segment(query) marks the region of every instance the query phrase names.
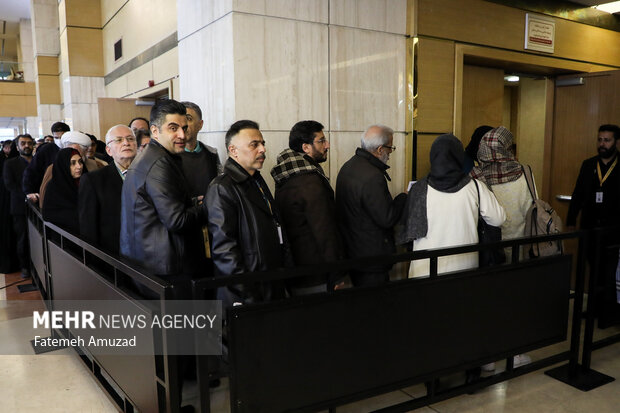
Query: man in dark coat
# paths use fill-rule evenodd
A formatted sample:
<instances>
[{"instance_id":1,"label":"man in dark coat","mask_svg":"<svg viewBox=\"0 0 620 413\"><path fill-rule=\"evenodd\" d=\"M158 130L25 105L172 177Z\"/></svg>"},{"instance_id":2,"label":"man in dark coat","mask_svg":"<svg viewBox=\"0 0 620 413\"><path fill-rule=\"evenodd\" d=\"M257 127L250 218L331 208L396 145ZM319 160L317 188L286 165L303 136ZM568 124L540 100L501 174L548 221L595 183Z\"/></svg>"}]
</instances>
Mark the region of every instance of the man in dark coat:
<instances>
[{"instance_id":1,"label":"man in dark coat","mask_svg":"<svg viewBox=\"0 0 620 413\"><path fill-rule=\"evenodd\" d=\"M189 298L189 282L193 276L200 275L204 268L205 253L202 239L201 228L205 221L205 215L199 200L191 198L190 191L182 171L181 159L179 155L185 148L187 124L185 107L175 100L160 100L152 107L150 119L152 138L148 146L128 169L122 190L120 249L121 256L144 267L151 272L175 284L178 299Z\"/></svg>"},{"instance_id":2,"label":"man in dark coat","mask_svg":"<svg viewBox=\"0 0 620 413\"><path fill-rule=\"evenodd\" d=\"M45 173L47 169L55 160L61 146L60 142L63 134L70 131L69 126L62 122L57 122L52 125L51 129L55 143L44 144L40 147L24 172L22 185L24 192L29 200L34 203L38 203L39 192L43 179Z\"/></svg>"},{"instance_id":3,"label":"man in dark coat","mask_svg":"<svg viewBox=\"0 0 620 413\"><path fill-rule=\"evenodd\" d=\"M10 211L13 221L13 226L17 239L17 252L23 277L27 277L30 275L29 266L29 245L27 225L25 199L25 195L22 189L22 182L24 171L32 159L32 154L34 146L34 139L28 134L23 134L16 137L17 148L20 156L9 159L4 163L3 177L4 183L7 189L11 192Z\"/></svg>"},{"instance_id":4,"label":"man in dark coat","mask_svg":"<svg viewBox=\"0 0 620 413\"><path fill-rule=\"evenodd\" d=\"M373 125L362 134L361 147L357 149L355 155L343 165L338 174L336 189L336 199L340 226L348 257L352 258L393 254L395 250L393 228L400 218L406 202L406 194L401 193L393 200L386 183L390 178L386 171L390 167L386 164L393 149L393 130L383 125ZM354 286L373 286L388 282L391 264L366 265L368 266L351 271L351 278Z\"/></svg>"},{"instance_id":5,"label":"man in dark coat","mask_svg":"<svg viewBox=\"0 0 620 413\"><path fill-rule=\"evenodd\" d=\"M116 125L109 129L105 137L107 154L111 156L113 160L109 165L90 173L83 175L80 180L80 187L78 197L78 210L81 236L88 242L116 255L119 251L120 222L122 185L129 167L137 153L137 145L135 137L131 129L124 125Z\"/></svg>"},{"instance_id":6,"label":"man in dark coat","mask_svg":"<svg viewBox=\"0 0 620 413\"><path fill-rule=\"evenodd\" d=\"M574 229L579 214L581 211L581 229L590 229L598 227L612 227L620 225L620 169L618 152L616 144L620 136L620 128L615 125L606 124L599 127L597 142L598 155L585 160L582 164L572 196L567 216L566 224L569 229ZM604 287L603 297L599 298L598 313L604 320L599 320L599 324L605 325L620 321L620 308L615 302L615 271L618 260L617 254L606 256L607 246L617 244L620 238L617 231L604 234L601 240L600 261L598 280L600 286ZM588 258L590 265L594 264L596 253L594 240L589 243Z\"/></svg>"},{"instance_id":7,"label":"man in dark coat","mask_svg":"<svg viewBox=\"0 0 620 413\"><path fill-rule=\"evenodd\" d=\"M262 167L265 159L265 144L257 122L243 120L234 123L226 133L225 141L229 156L225 164L223 173L212 181L207 192L205 206L208 210L208 229L212 237L211 248L216 276L226 276L248 272L272 269L284 266L286 259L286 246L279 213L269 190L259 171ZM242 285L230 286L218 289L218 298L223 300L224 306L265 301L280 297L284 291L280 283L262 282L251 285Z\"/></svg>"},{"instance_id":8,"label":"man in dark coat","mask_svg":"<svg viewBox=\"0 0 620 413\"><path fill-rule=\"evenodd\" d=\"M323 132L323 125L316 121L308 120L296 123L291 130L289 137L289 148L278 154L277 165L270 171L276 183L275 200L281 213L287 237L290 243L295 264L300 266L334 261L343 258L342 243L338 227L334 192L320 164L326 161L330 145ZM328 279L324 273L316 276L304 277L291 280L288 287L292 295L300 295L331 290L340 282L334 274Z\"/></svg>"},{"instance_id":9,"label":"man in dark coat","mask_svg":"<svg viewBox=\"0 0 620 413\"><path fill-rule=\"evenodd\" d=\"M199 106L192 102L180 102L186 107L188 124L187 139L185 150L181 154L184 174L190 187L192 196L204 195L211 181L220 173L222 169L217 150L198 141L198 133L203 128L202 112Z\"/></svg>"}]
</instances>

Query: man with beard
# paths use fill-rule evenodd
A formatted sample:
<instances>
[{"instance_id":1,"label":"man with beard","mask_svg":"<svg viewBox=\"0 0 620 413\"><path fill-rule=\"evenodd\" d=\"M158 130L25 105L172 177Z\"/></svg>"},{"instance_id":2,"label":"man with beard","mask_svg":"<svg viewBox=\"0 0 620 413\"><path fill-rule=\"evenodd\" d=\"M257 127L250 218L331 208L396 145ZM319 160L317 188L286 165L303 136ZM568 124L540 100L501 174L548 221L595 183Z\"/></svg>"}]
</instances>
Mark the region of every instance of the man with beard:
<instances>
[{"instance_id":1,"label":"man with beard","mask_svg":"<svg viewBox=\"0 0 620 413\"><path fill-rule=\"evenodd\" d=\"M20 156L9 159L5 162L3 172L3 178L5 186L10 192L10 212L13 218L13 225L14 231L17 237L17 252L23 278L27 278L30 274L29 269L29 250L25 200L26 197L22 189L22 183L24 171L32 159L32 154L34 146L34 139L28 134L23 134L16 137L16 144Z\"/></svg>"},{"instance_id":2,"label":"man with beard","mask_svg":"<svg viewBox=\"0 0 620 413\"><path fill-rule=\"evenodd\" d=\"M330 145L323 132L323 125L313 120L297 122L290 131L289 140L289 147L280 153L277 158L277 165L270 171L276 184L275 201L282 214L283 222L290 245L295 265L307 265L334 261L342 258L342 244L337 224L334 192L325 173L320 164L326 161ZM292 295L302 295L333 290L339 282L334 276L328 277L324 273L290 280L288 288Z\"/></svg>"},{"instance_id":3,"label":"man with beard","mask_svg":"<svg viewBox=\"0 0 620 413\"><path fill-rule=\"evenodd\" d=\"M578 215L581 211L581 229L590 229L598 227L612 227L620 224L620 166L618 166L618 153L616 144L620 136L620 128L615 125L606 124L599 127L597 142L598 155L585 160L582 164L572 196L566 222L568 229L574 229ZM598 315L605 317L618 317L617 311L614 307L615 295L615 271L617 260L617 254L613 257L606 257L607 246L617 243L619 237L616 231L609 233L603 234L600 245L599 284L603 286L605 290L603 299L599 302ZM588 249L589 264L593 266L596 253L594 239Z\"/></svg>"},{"instance_id":4,"label":"man with beard","mask_svg":"<svg viewBox=\"0 0 620 413\"><path fill-rule=\"evenodd\" d=\"M262 167L266 157L265 142L256 122L248 120L234 122L226 133L225 142L229 156L224 166L223 174L213 179L207 192L205 206L208 211L208 230L212 237L211 250L216 276L227 276L249 272L269 270L283 266L286 258L286 246L279 213L269 189L259 171ZM283 296L283 289L279 283L263 282L250 285L241 285L229 286L218 289L218 299L223 300L224 307L239 304L262 302Z\"/></svg>"},{"instance_id":5,"label":"man with beard","mask_svg":"<svg viewBox=\"0 0 620 413\"><path fill-rule=\"evenodd\" d=\"M362 134L361 148L357 148L355 155L343 165L339 172L336 187L336 198L340 227L348 257L352 258L393 254L395 250L393 228L400 218L406 204L406 196L403 192L393 199L388 189L387 182L391 178L387 174L389 155L396 149L393 145L393 129L382 125L372 125ZM376 286L388 281L391 264L374 264L352 270L350 274L354 286Z\"/></svg>"}]
</instances>

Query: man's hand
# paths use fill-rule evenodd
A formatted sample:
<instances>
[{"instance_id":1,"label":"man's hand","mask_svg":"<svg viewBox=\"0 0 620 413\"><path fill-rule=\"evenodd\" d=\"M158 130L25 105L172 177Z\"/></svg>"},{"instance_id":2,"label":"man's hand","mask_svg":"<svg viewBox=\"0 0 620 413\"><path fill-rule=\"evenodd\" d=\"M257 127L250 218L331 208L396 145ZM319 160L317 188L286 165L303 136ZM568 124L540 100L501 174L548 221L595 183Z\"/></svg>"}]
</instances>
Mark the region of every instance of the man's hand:
<instances>
[{"instance_id":1,"label":"man's hand","mask_svg":"<svg viewBox=\"0 0 620 413\"><path fill-rule=\"evenodd\" d=\"M29 201L36 204L38 202L39 198L39 194L37 193L29 193L31 194L27 194L26 196L28 200Z\"/></svg>"}]
</instances>

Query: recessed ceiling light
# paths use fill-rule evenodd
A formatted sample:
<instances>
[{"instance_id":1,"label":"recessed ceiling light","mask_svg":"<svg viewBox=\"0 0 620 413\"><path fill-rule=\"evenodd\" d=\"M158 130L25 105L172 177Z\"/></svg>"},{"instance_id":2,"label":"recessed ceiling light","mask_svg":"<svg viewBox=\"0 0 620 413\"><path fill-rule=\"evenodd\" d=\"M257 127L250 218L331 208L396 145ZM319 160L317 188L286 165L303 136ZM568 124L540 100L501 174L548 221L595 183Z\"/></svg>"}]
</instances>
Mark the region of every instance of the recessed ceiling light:
<instances>
[{"instance_id":1,"label":"recessed ceiling light","mask_svg":"<svg viewBox=\"0 0 620 413\"><path fill-rule=\"evenodd\" d=\"M504 80L508 82L519 82L520 79L519 76L511 75L506 75L508 76L504 76Z\"/></svg>"},{"instance_id":2,"label":"recessed ceiling light","mask_svg":"<svg viewBox=\"0 0 620 413\"><path fill-rule=\"evenodd\" d=\"M609 13L611 14L620 12L620 1L614 1L616 2L612 2L593 6L591 7L598 10Z\"/></svg>"}]
</instances>

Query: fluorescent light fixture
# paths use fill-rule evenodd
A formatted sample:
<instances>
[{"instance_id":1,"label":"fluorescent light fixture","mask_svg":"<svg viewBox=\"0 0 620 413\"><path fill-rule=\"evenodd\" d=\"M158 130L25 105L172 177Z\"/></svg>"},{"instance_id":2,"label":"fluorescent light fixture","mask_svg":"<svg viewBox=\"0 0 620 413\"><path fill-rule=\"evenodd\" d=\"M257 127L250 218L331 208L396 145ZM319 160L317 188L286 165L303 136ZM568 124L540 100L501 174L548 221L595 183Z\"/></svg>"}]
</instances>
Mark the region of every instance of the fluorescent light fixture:
<instances>
[{"instance_id":1,"label":"fluorescent light fixture","mask_svg":"<svg viewBox=\"0 0 620 413\"><path fill-rule=\"evenodd\" d=\"M520 79L519 76L513 75L508 75L503 77L506 82L519 82Z\"/></svg>"},{"instance_id":2,"label":"fluorescent light fixture","mask_svg":"<svg viewBox=\"0 0 620 413\"><path fill-rule=\"evenodd\" d=\"M612 2L593 6L591 7L598 10L612 14L620 12L620 1L614 1L616 2Z\"/></svg>"}]
</instances>

